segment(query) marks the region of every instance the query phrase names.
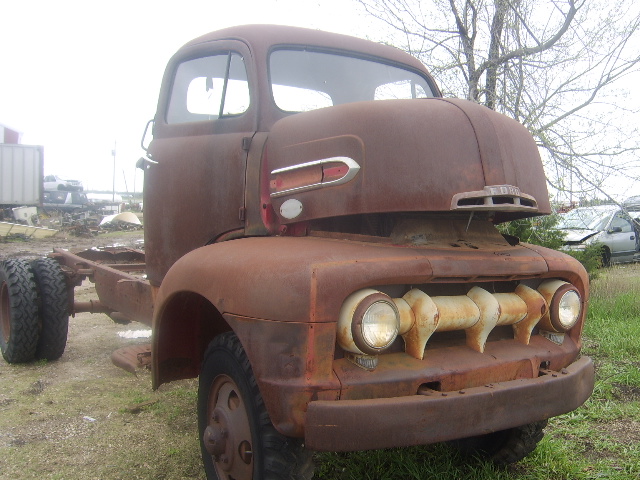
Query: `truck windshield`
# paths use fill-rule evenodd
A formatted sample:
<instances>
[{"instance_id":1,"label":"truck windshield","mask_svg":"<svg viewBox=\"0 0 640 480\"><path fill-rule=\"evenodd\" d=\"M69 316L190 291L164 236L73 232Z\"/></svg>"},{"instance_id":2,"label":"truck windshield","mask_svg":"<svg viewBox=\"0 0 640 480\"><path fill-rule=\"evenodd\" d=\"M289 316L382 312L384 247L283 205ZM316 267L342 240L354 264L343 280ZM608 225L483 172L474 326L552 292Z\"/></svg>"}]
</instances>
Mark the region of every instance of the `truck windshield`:
<instances>
[{"instance_id":1,"label":"truck windshield","mask_svg":"<svg viewBox=\"0 0 640 480\"><path fill-rule=\"evenodd\" d=\"M426 98L434 96L427 78L414 71L391 64L331 53L306 50L280 49L272 52L270 56L270 78L273 96L276 105L282 110L290 112L301 112L329 106L359 101L394 99Z\"/></svg>"}]
</instances>

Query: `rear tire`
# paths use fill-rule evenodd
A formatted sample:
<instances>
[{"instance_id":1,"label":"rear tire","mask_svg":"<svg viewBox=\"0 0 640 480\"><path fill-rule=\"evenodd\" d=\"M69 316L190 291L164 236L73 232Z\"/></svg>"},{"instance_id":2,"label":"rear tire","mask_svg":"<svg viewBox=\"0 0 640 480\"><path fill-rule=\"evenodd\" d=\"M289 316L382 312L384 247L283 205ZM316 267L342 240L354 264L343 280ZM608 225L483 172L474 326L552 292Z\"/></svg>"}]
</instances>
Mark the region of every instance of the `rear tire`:
<instances>
[{"instance_id":1,"label":"rear tire","mask_svg":"<svg viewBox=\"0 0 640 480\"><path fill-rule=\"evenodd\" d=\"M453 441L451 443L463 453L469 455L474 455L486 458L498 465L506 465L514 463L524 458L529 454L534 451L538 444L542 439L544 435L544 429L548 422L546 420L488 434Z\"/></svg>"},{"instance_id":2,"label":"rear tire","mask_svg":"<svg viewBox=\"0 0 640 480\"><path fill-rule=\"evenodd\" d=\"M3 356L8 363L22 363L31 361L35 357L39 333L39 322L37 304L38 297L34 277L29 265L26 261L18 259L10 259L0 263L0 347Z\"/></svg>"},{"instance_id":3,"label":"rear tire","mask_svg":"<svg viewBox=\"0 0 640 480\"><path fill-rule=\"evenodd\" d=\"M300 440L286 437L277 432L271 423L246 354L237 336L231 331L214 338L205 354L199 381L198 404L198 420L203 463L208 480L287 480L291 479L306 480L313 477L312 453L304 449Z\"/></svg>"},{"instance_id":4,"label":"rear tire","mask_svg":"<svg viewBox=\"0 0 640 480\"><path fill-rule=\"evenodd\" d=\"M67 341L69 318L68 307L68 293L65 277L57 261L50 258L42 258L33 261L31 265L39 295L39 310L41 329L35 355L36 359L45 359L51 361L59 359L64 352Z\"/></svg>"}]
</instances>

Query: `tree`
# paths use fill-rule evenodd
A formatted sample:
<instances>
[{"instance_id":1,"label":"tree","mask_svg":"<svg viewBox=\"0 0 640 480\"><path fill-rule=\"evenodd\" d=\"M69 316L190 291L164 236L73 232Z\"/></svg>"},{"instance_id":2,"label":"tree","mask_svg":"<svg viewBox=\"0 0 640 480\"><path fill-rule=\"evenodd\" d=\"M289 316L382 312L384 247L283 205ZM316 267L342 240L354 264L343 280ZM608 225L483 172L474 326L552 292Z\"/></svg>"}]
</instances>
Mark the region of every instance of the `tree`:
<instances>
[{"instance_id":1,"label":"tree","mask_svg":"<svg viewBox=\"0 0 640 480\"><path fill-rule=\"evenodd\" d=\"M632 0L470 0L357 0L367 13L385 24L391 33L388 41L418 57L429 67L446 95L465 97L516 119L529 129L540 147L549 182L553 189L583 196L600 192L611 197L615 179L637 179L640 147L637 128L630 115L634 112L621 87L632 74L637 74L640 60L640 6Z\"/></svg>"}]
</instances>

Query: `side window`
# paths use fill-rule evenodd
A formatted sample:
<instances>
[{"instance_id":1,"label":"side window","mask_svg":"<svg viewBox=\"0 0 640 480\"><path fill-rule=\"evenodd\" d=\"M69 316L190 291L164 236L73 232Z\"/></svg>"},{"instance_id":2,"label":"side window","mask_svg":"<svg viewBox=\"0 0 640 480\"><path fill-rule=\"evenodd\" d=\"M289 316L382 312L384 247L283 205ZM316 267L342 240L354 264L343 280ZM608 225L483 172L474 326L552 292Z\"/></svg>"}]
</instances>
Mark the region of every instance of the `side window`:
<instances>
[{"instance_id":1,"label":"side window","mask_svg":"<svg viewBox=\"0 0 640 480\"><path fill-rule=\"evenodd\" d=\"M242 56L234 52L185 61L177 67L168 108L166 121L170 124L212 120L228 116L240 115L248 110L250 99L246 70Z\"/></svg>"},{"instance_id":2,"label":"side window","mask_svg":"<svg viewBox=\"0 0 640 480\"><path fill-rule=\"evenodd\" d=\"M620 227L622 229L622 233L628 233L633 231L633 229L629 221L626 219L618 215L616 215L613 219L611 223L610 228L612 229L616 227Z\"/></svg>"}]
</instances>

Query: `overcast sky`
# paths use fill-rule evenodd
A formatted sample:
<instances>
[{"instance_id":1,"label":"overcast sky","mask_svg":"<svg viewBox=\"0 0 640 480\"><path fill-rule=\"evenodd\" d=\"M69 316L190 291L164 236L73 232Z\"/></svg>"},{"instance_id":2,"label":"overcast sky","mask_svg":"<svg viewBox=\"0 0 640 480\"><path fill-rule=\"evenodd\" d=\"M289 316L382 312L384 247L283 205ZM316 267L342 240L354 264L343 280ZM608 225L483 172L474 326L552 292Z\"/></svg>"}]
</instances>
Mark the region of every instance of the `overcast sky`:
<instances>
[{"instance_id":1,"label":"overcast sky","mask_svg":"<svg viewBox=\"0 0 640 480\"><path fill-rule=\"evenodd\" d=\"M346 0L138 0L100 2L89 0L0 0L2 20L0 24L0 123L23 133L22 144L45 145L45 173L82 180L87 189L111 190L113 174L112 150L116 141L116 190L125 191L125 177L129 191L140 191L143 172L135 170L135 162L144 152L140 147L140 141L146 122L154 116L161 79L167 61L180 46L199 35L229 26L253 23L271 23L292 25L364 36L367 30L366 20L358 12L353 2Z\"/></svg>"}]
</instances>

